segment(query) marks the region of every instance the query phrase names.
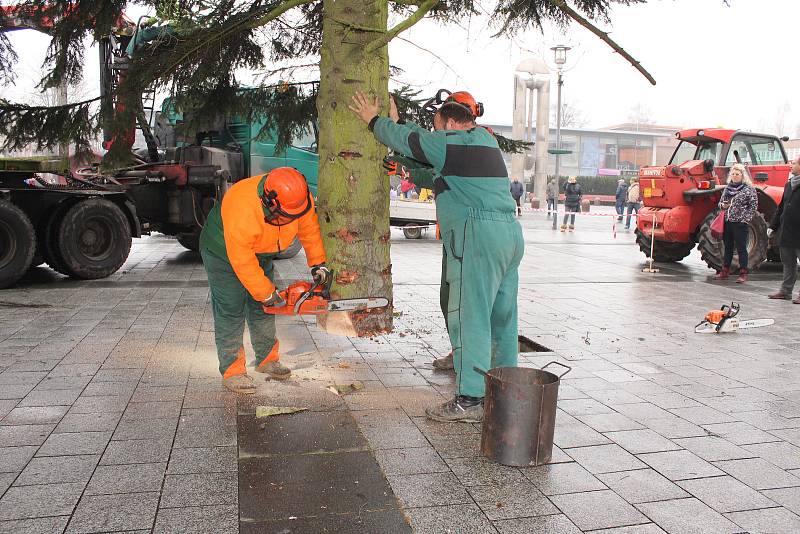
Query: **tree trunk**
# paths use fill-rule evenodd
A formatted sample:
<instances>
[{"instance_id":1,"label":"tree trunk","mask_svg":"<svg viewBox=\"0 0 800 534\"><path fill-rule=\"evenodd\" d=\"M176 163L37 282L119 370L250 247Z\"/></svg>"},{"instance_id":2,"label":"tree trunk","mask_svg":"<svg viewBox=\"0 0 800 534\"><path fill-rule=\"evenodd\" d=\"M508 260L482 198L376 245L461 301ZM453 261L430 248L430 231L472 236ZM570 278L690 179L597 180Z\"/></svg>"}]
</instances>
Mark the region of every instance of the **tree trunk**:
<instances>
[{"instance_id":1,"label":"tree trunk","mask_svg":"<svg viewBox=\"0 0 800 534\"><path fill-rule=\"evenodd\" d=\"M324 0L323 31L320 70L320 85L317 103L320 124L318 213L329 264L335 273L332 298L386 297L390 303L389 307L368 312L338 312L319 317L319 325L329 333L364 336L390 331L392 327L392 297L389 216L389 182L382 170L382 160L388 150L376 141L365 125L348 107L355 90L361 90L372 96L377 95L388 110L388 53L386 45L368 56L363 51L367 43L381 36L387 27L388 0Z\"/></svg>"}]
</instances>

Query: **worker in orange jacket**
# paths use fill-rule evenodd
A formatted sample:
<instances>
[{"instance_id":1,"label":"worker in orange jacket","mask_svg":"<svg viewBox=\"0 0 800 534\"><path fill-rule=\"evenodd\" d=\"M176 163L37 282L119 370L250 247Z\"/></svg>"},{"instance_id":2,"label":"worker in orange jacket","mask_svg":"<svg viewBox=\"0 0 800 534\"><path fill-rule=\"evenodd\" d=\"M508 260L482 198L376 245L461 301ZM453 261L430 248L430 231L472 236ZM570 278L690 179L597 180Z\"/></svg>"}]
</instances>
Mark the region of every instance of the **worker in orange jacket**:
<instances>
[{"instance_id":1,"label":"worker in orange jacket","mask_svg":"<svg viewBox=\"0 0 800 534\"><path fill-rule=\"evenodd\" d=\"M255 393L255 383L247 374L243 340L244 323L248 324L251 340L256 357L255 370L277 379L287 379L292 372L279 362L279 344L275 336L275 317L262 311L264 307L285 305L273 282L273 260L278 252L290 246L297 236L305 250L312 276L325 284L330 277L313 200L303 174L292 168L282 166L265 175L246 178L234 184L210 213L200 236L200 250L208 277L215 328L215 338L224 386L237 393Z\"/></svg>"}]
</instances>

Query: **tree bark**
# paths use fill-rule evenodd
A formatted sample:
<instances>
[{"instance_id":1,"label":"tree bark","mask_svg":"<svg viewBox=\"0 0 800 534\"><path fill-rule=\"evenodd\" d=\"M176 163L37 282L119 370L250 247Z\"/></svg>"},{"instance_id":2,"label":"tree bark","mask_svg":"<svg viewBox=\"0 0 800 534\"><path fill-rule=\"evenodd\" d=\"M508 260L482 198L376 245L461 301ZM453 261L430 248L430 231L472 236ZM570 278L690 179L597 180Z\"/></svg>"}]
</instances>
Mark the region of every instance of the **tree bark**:
<instances>
[{"instance_id":1,"label":"tree bark","mask_svg":"<svg viewBox=\"0 0 800 534\"><path fill-rule=\"evenodd\" d=\"M348 107L356 89L378 98L388 110L388 51L385 45L370 53L364 52L367 45L384 34L387 28L388 0L324 0L323 35L321 48L320 83L317 105L320 123L318 213L329 264L336 274L332 291L333 298L386 297L390 303L389 307L368 312L337 312L318 317L318 324L329 333L363 336L389 331L392 327L392 296L389 217L389 182L382 170L382 160L388 150L376 140L366 126Z\"/></svg>"}]
</instances>

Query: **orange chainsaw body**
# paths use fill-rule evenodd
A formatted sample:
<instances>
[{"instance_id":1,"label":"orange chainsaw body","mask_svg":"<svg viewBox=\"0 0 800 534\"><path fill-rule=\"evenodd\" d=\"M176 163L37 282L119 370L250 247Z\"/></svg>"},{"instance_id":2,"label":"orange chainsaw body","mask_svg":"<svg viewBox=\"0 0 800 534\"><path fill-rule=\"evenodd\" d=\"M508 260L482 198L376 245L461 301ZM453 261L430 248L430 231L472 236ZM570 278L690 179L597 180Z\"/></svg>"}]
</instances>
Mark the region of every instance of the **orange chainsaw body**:
<instances>
[{"instance_id":1,"label":"orange chainsaw body","mask_svg":"<svg viewBox=\"0 0 800 534\"><path fill-rule=\"evenodd\" d=\"M275 315L310 315L323 314L328 312L329 299L324 298L321 294L312 292L312 294L302 302L297 310L295 309L297 304L306 294L314 289L312 283L305 281L296 281L285 289L278 292L286 302L285 306L276 307L272 306L263 308L265 313Z\"/></svg>"}]
</instances>

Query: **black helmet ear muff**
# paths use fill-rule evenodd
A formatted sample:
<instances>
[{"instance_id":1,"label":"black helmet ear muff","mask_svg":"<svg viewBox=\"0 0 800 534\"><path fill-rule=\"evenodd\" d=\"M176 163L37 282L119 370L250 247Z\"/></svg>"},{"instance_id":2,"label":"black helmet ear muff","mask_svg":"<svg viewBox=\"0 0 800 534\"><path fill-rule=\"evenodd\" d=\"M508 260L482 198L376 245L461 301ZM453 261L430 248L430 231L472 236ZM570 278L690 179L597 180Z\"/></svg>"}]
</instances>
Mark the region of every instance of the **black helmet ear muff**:
<instances>
[{"instance_id":1,"label":"black helmet ear muff","mask_svg":"<svg viewBox=\"0 0 800 534\"><path fill-rule=\"evenodd\" d=\"M261 198L262 204L264 210L265 222L270 222L277 217L277 211L280 210L280 204L277 198L277 192L273 190L265 191Z\"/></svg>"},{"instance_id":2,"label":"black helmet ear muff","mask_svg":"<svg viewBox=\"0 0 800 534\"><path fill-rule=\"evenodd\" d=\"M477 110L477 117L475 118L483 116L484 112L484 106L482 102L476 102Z\"/></svg>"}]
</instances>

